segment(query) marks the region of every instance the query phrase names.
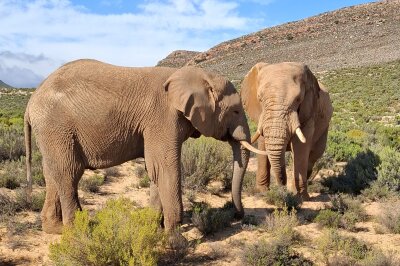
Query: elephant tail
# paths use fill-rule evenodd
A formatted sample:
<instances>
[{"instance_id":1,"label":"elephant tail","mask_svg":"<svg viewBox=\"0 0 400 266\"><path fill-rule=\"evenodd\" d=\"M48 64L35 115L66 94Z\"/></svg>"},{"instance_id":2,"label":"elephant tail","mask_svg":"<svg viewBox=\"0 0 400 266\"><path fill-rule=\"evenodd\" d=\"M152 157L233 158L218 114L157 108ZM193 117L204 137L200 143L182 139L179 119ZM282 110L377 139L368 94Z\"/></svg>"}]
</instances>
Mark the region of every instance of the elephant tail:
<instances>
[{"instance_id":1,"label":"elephant tail","mask_svg":"<svg viewBox=\"0 0 400 266\"><path fill-rule=\"evenodd\" d=\"M28 111L26 111L24 118L24 130L25 140L26 160L27 180L26 194L28 202L31 202L32 196L32 175L31 171L32 159L31 136L32 132Z\"/></svg>"}]
</instances>

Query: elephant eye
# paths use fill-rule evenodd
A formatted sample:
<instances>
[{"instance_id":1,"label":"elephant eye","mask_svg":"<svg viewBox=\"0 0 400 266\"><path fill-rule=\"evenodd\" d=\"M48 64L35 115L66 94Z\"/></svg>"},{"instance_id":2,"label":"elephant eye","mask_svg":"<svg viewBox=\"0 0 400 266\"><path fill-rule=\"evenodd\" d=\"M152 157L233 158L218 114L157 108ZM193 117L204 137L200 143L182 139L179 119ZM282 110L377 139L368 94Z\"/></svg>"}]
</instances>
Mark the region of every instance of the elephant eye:
<instances>
[{"instance_id":1,"label":"elephant eye","mask_svg":"<svg viewBox=\"0 0 400 266\"><path fill-rule=\"evenodd\" d=\"M239 111L236 110L232 112L236 113L234 114L239 114Z\"/></svg>"}]
</instances>

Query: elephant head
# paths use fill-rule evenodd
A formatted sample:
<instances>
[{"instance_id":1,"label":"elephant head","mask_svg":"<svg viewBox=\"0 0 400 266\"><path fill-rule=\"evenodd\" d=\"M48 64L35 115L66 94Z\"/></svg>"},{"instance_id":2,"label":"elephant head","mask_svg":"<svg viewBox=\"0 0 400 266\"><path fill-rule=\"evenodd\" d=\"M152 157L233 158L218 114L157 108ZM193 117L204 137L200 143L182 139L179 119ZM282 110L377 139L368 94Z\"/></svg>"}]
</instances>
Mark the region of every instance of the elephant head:
<instances>
[{"instance_id":1,"label":"elephant head","mask_svg":"<svg viewBox=\"0 0 400 266\"><path fill-rule=\"evenodd\" d=\"M285 174L282 169L284 169L283 160L285 152L289 143L293 138L297 138L303 143L312 141L304 136L302 129L313 127L308 121L313 121L313 117L316 112L318 96L320 88L317 80L306 65L301 63L289 62L274 64L258 63L249 71L242 82L241 95L243 103L250 117L254 121L258 121L258 126L256 135L252 137L253 143L260 135L264 137L266 153L268 155L271 166L271 170L275 177L278 183L285 183L284 178Z\"/></svg>"},{"instance_id":2,"label":"elephant head","mask_svg":"<svg viewBox=\"0 0 400 266\"><path fill-rule=\"evenodd\" d=\"M241 147L241 144L251 149L253 147L248 143L250 140L250 133L245 114L240 97L231 82L221 76L209 73L199 68L191 67L183 67L170 76L164 84L165 91L168 93L168 99L171 106L183 114L186 119L189 120L194 128L194 133L190 134L193 138L201 134L221 140L228 141L232 148L233 152L233 161L232 197L238 217L243 216L243 209L241 201L241 190L242 182L249 158L249 151Z\"/></svg>"}]
</instances>

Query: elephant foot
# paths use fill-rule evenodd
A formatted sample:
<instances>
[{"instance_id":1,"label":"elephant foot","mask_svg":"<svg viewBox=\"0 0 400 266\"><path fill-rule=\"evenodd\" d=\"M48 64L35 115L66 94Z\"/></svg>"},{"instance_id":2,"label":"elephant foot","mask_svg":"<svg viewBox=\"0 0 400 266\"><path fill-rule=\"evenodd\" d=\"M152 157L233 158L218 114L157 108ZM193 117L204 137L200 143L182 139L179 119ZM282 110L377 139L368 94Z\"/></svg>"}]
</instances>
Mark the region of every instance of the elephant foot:
<instances>
[{"instance_id":1,"label":"elephant foot","mask_svg":"<svg viewBox=\"0 0 400 266\"><path fill-rule=\"evenodd\" d=\"M61 234L62 232L63 227L63 223L61 220L55 219L49 219L42 217L42 230L47 233L50 234Z\"/></svg>"},{"instance_id":2,"label":"elephant foot","mask_svg":"<svg viewBox=\"0 0 400 266\"><path fill-rule=\"evenodd\" d=\"M303 192L299 193L300 198L301 196L302 201L310 201L311 198L308 192Z\"/></svg>"},{"instance_id":3,"label":"elephant foot","mask_svg":"<svg viewBox=\"0 0 400 266\"><path fill-rule=\"evenodd\" d=\"M268 186L264 185L256 185L255 191L258 193L262 193L267 191L269 188Z\"/></svg>"}]
</instances>

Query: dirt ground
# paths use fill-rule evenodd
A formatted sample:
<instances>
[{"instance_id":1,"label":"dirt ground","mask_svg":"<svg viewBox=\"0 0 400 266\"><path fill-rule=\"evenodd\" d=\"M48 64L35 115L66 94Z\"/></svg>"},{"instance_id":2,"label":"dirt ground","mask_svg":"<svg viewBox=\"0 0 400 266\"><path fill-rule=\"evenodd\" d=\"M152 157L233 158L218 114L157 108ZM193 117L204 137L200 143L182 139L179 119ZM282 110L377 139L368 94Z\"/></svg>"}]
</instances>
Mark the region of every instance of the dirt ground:
<instances>
[{"instance_id":1,"label":"dirt ground","mask_svg":"<svg viewBox=\"0 0 400 266\"><path fill-rule=\"evenodd\" d=\"M225 229L213 235L204 237L190 222L190 218L186 217L182 226L183 234L191 243L196 243L195 247L190 249L189 254L181 265L242 265L241 258L245 246L263 237L269 237L265 232L252 228L243 228L240 222L234 222L231 227ZM59 240L61 236L47 234L40 230L39 213L29 212L22 212L17 215L14 220L28 227L23 230L14 229L11 233L7 228L7 224L0 224L0 265L52 265L48 255L48 245ZM130 198L142 206L147 206L149 201L149 188L137 188L138 179L135 175L135 165L132 161L116 167L118 176L111 176L107 178L105 184L100 187L99 193L88 193L80 191L81 202L84 209L95 210L101 208L108 199L122 196ZM391 252L400 253L400 235L390 234L380 234L376 230L377 223L373 219L380 213L382 206L378 203L363 204L370 218L367 222L357 224L357 233L345 232L345 234L351 235L381 249L385 252ZM243 200L246 214L255 216L260 220L264 220L265 216L274 210L274 206L266 204L262 197L244 193ZM323 208L329 199L327 195L311 194L312 200L303 204L297 214L301 222L306 220L318 211ZM316 223L304 223L296 228L304 239L314 239L321 235L321 230ZM230 200L230 194L215 195L207 194L197 194L196 201L205 200L214 207L222 207L226 201ZM322 257L318 253L310 241L309 245L302 246L295 249L318 265L323 265ZM252 171L256 169L255 160L251 159L248 170ZM188 207L188 203L184 195L184 205ZM86 176L94 173L91 171L86 171Z\"/></svg>"}]
</instances>

